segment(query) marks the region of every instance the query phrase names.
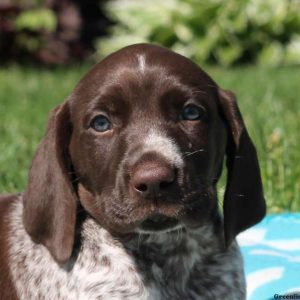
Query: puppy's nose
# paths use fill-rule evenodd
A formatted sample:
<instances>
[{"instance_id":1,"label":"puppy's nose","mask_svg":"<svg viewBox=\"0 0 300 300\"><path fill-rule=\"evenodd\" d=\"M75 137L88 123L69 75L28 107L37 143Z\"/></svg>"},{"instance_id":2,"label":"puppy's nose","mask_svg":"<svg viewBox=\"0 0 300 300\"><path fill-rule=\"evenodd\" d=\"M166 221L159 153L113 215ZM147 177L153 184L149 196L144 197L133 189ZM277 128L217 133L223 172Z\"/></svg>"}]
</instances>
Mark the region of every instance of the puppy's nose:
<instances>
[{"instance_id":1,"label":"puppy's nose","mask_svg":"<svg viewBox=\"0 0 300 300\"><path fill-rule=\"evenodd\" d=\"M170 166L156 162L145 162L147 163L142 163L136 167L131 179L131 183L135 191L139 193L145 197L153 197L160 196L168 191L173 184L175 180L176 174L175 169Z\"/></svg>"}]
</instances>

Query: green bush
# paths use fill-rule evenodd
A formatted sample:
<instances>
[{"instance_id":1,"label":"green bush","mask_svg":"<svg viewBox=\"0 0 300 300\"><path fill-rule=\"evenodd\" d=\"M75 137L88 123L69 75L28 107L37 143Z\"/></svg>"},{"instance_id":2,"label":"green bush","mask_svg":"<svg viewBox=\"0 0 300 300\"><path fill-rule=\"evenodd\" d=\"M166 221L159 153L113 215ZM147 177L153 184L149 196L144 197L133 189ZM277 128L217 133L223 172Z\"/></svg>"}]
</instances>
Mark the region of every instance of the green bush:
<instances>
[{"instance_id":1,"label":"green bush","mask_svg":"<svg viewBox=\"0 0 300 300\"><path fill-rule=\"evenodd\" d=\"M37 9L24 11L16 18L15 23L15 29L18 30L29 30L33 31L44 30L51 32L53 32L56 28L56 17L53 11L49 9L45 8L39 8L41 9Z\"/></svg>"},{"instance_id":2,"label":"green bush","mask_svg":"<svg viewBox=\"0 0 300 300\"><path fill-rule=\"evenodd\" d=\"M126 45L141 42L150 42L159 44L172 49L199 62L216 63L226 66L241 63L255 63L268 65L291 64L300 64L300 0L288 0L282 1L272 0L163 0L117 0L108 2L105 7L107 14L117 23L111 29L111 36L100 40L97 44L98 54L104 56Z\"/></svg>"},{"instance_id":3,"label":"green bush","mask_svg":"<svg viewBox=\"0 0 300 300\"><path fill-rule=\"evenodd\" d=\"M34 51L41 47L43 38L43 34L28 34L28 32L33 33L33 32L37 33L39 32L50 33L55 31L57 24L57 20L55 15L53 11L49 9L45 8L36 8L38 9L26 10L22 11L15 19L13 25L14 30L19 33L16 39L16 42L19 47L27 50L28 51Z\"/></svg>"}]
</instances>

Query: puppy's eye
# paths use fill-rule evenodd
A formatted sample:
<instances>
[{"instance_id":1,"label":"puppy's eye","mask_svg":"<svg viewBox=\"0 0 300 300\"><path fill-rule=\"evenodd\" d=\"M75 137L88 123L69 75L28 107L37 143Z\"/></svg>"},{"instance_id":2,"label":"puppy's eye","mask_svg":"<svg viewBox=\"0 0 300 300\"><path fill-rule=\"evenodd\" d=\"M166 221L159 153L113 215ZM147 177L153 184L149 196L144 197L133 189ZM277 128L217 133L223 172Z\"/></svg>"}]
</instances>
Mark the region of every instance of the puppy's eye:
<instances>
[{"instance_id":1,"label":"puppy's eye","mask_svg":"<svg viewBox=\"0 0 300 300\"><path fill-rule=\"evenodd\" d=\"M91 126L95 131L100 132L104 132L110 130L112 127L112 125L110 121L107 117L103 115L100 115L96 117L92 120L90 127Z\"/></svg>"},{"instance_id":2,"label":"puppy's eye","mask_svg":"<svg viewBox=\"0 0 300 300\"><path fill-rule=\"evenodd\" d=\"M183 109L181 115L181 119L184 120L192 120L190 121L196 120L200 120L204 118L206 111L204 107L193 104L187 104Z\"/></svg>"}]
</instances>

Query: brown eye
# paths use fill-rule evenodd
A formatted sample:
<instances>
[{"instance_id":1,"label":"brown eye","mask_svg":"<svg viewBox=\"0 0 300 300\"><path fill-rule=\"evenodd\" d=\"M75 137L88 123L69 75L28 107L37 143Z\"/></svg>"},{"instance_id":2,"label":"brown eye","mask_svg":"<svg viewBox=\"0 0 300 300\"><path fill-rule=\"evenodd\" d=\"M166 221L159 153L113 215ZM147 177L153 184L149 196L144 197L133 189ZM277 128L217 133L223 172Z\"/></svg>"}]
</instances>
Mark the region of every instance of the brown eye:
<instances>
[{"instance_id":1,"label":"brown eye","mask_svg":"<svg viewBox=\"0 0 300 300\"><path fill-rule=\"evenodd\" d=\"M195 120L199 120L203 119L206 113L206 111L204 107L193 104L187 104L183 109L181 115L181 119L184 120L188 120L192 121Z\"/></svg>"},{"instance_id":2,"label":"brown eye","mask_svg":"<svg viewBox=\"0 0 300 300\"><path fill-rule=\"evenodd\" d=\"M109 119L106 116L102 115L98 115L100 116L96 116L92 121L90 127L92 127L95 131L100 132L104 132L110 130L112 128L112 124Z\"/></svg>"}]
</instances>

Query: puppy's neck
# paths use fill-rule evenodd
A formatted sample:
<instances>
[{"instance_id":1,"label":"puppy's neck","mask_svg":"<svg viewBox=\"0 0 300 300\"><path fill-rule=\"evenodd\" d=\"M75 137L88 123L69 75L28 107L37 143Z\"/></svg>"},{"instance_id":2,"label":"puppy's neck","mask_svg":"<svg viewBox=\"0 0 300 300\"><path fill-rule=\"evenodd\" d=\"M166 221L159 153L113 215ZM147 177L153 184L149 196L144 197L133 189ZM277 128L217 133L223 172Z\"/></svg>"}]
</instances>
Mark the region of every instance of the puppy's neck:
<instances>
[{"instance_id":1,"label":"puppy's neck","mask_svg":"<svg viewBox=\"0 0 300 300\"><path fill-rule=\"evenodd\" d=\"M205 257L211 255L221 250L223 245L222 230L222 226L221 222L208 222L200 227L193 229L188 229L184 227L179 227L171 231L147 233L133 233L121 236L117 236L112 234L101 226L95 220L90 217L86 217L82 223L82 227L79 231L81 234L79 241L84 247L88 246L97 249L102 243L107 243L126 252L137 260L148 260L160 262L165 260L166 256L185 256L190 255L195 251L201 256ZM83 247L77 244L77 249ZM76 248L74 252L76 254Z\"/></svg>"}]
</instances>

